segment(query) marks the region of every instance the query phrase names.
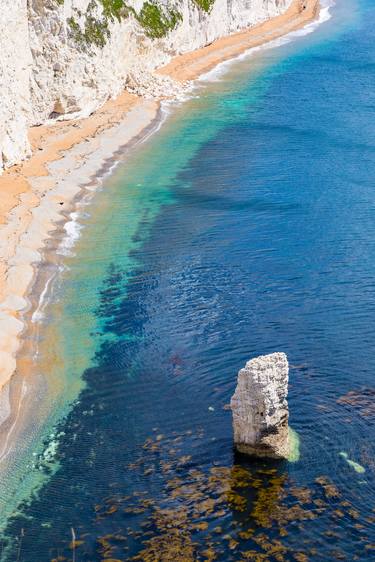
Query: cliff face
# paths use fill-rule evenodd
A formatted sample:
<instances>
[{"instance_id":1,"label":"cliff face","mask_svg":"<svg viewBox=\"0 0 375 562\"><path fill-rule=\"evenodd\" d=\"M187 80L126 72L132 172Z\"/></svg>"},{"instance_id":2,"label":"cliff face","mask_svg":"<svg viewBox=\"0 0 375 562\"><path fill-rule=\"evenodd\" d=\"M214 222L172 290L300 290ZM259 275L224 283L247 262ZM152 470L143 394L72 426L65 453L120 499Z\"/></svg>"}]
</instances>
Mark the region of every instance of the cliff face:
<instances>
[{"instance_id":1,"label":"cliff face","mask_svg":"<svg viewBox=\"0 0 375 562\"><path fill-rule=\"evenodd\" d=\"M287 398L288 391L289 369L287 358L284 353L274 353L269 355L257 357L247 362L246 366L239 371L236 390L231 400L231 406L233 417L234 440L235 446L239 452L254 456L276 458L288 458L290 451L288 420L289 416Z\"/></svg>"},{"instance_id":2,"label":"cliff face","mask_svg":"<svg viewBox=\"0 0 375 562\"><path fill-rule=\"evenodd\" d=\"M115 97L125 88L152 95L174 86L165 78L154 78L152 71L169 60L171 56L203 46L234 31L245 28L285 11L291 0L161 0L154 1L130 0L2 0L0 22L0 168L10 166L28 155L27 127L54 118L69 118L88 115L110 97Z\"/></svg>"},{"instance_id":3,"label":"cliff face","mask_svg":"<svg viewBox=\"0 0 375 562\"><path fill-rule=\"evenodd\" d=\"M32 61L28 41L28 20L26 16L26 0L3 0L1 4L0 17L0 173L2 167L12 165L29 154L29 146L26 133L27 123L30 113L30 88L29 84Z\"/></svg>"}]
</instances>

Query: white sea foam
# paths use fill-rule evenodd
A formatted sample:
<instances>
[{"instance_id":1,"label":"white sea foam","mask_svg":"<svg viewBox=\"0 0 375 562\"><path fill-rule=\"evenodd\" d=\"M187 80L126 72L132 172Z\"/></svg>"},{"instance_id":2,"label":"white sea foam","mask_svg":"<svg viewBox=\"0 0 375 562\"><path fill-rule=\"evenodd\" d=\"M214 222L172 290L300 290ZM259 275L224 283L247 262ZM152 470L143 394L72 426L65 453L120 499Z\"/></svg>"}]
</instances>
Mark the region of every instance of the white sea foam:
<instances>
[{"instance_id":1,"label":"white sea foam","mask_svg":"<svg viewBox=\"0 0 375 562\"><path fill-rule=\"evenodd\" d=\"M56 278L67 266L60 264L55 271L53 275L49 276L39 297L38 305L32 315L31 320L32 323L37 323L44 319L44 312L49 302L50 292L51 287L53 282ZM34 359L36 359L38 355L38 346L36 346L36 350L34 355Z\"/></svg>"},{"instance_id":2,"label":"white sea foam","mask_svg":"<svg viewBox=\"0 0 375 562\"><path fill-rule=\"evenodd\" d=\"M167 103L162 101L160 105L160 118L156 121L154 126L149 129L146 134L142 134L142 135L139 141L135 143L135 147L138 144L142 144L148 140L152 135L159 131L165 121L171 112Z\"/></svg>"},{"instance_id":3,"label":"white sea foam","mask_svg":"<svg viewBox=\"0 0 375 562\"><path fill-rule=\"evenodd\" d=\"M52 276L47 279L47 280L44 287L42 292L41 292L38 304L38 306L32 315L31 321L34 323L40 321L43 317L44 316L43 312L45 304L46 298L47 293L53 277Z\"/></svg>"},{"instance_id":4,"label":"white sea foam","mask_svg":"<svg viewBox=\"0 0 375 562\"><path fill-rule=\"evenodd\" d=\"M64 228L66 234L63 239L57 251L58 254L67 255L71 255L71 251L77 240L79 239L82 226L79 221L80 213L75 211L70 214L70 220L65 223Z\"/></svg>"}]
</instances>

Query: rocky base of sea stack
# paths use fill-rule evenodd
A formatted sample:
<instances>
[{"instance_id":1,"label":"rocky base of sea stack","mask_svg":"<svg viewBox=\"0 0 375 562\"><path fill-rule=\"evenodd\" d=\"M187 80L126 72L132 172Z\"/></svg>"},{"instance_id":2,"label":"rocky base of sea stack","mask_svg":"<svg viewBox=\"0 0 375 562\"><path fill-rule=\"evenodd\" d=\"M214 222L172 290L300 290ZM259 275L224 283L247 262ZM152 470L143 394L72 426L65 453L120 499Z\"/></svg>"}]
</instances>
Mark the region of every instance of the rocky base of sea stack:
<instances>
[{"instance_id":1,"label":"rocky base of sea stack","mask_svg":"<svg viewBox=\"0 0 375 562\"><path fill-rule=\"evenodd\" d=\"M279 459L288 458L290 451L288 419L289 415L287 402L289 370L287 356L283 353L273 353L273 354L257 357L248 362L244 368L239 371L237 386L231 401L231 406L233 417L234 443L237 450L241 453L252 456Z\"/></svg>"}]
</instances>

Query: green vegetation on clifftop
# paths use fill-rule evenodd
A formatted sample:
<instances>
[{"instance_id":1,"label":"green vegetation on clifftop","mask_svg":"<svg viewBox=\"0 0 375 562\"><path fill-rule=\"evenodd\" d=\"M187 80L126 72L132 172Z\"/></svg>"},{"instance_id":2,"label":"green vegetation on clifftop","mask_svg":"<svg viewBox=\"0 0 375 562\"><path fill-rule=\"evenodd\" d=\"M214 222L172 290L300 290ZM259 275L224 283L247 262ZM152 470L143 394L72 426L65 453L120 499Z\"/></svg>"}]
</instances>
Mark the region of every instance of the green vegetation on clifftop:
<instances>
[{"instance_id":1,"label":"green vegetation on clifftop","mask_svg":"<svg viewBox=\"0 0 375 562\"><path fill-rule=\"evenodd\" d=\"M130 12L134 12L134 10L125 4L124 0L98 0L102 7L103 11L103 15L110 20L116 19L119 21L124 18L128 16Z\"/></svg>"},{"instance_id":2,"label":"green vegetation on clifftop","mask_svg":"<svg viewBox=\"0 0 375 562\"><path fill-rule=\"evenodd\" d=\"M83 50L87 50L92 46L103 48L107 41L110 35L109 23L115 20L120 21L132 14L138 22L144 29L147 36L154 39L164 37L179 24L177 23L182 20L182 15L174 8L161 7L156 1L152 0L144 3L139 13L125 3L125 0L91 0L88 6L85 15L78 10L76 11L77 17L71 17L67 20L70 30L71 36L79 47ZM211 5L214 0L196 0L197 4ZM58 4L62 5L65 0L56 0ZM82 15L84 15L84 21L82 22Z\"/></svg>"},{"instance_id":3,"label":"green vegetation on clifftop","mask_svg":"<svg viewBox=\"0 0 375 562\"><path fill-rule=\"evenodd\" d=\"M97 47L103 48L107 41L110 35L109 24L115 20L121 21L135 11L126 5L123 0L91 0L87 7L84 24L80 24L74 17L70 17L67 21L70 28L71 35L79 47L84 50L93 45ZM77 10L77 14L80 18L83 15Z\"/></svg>"},{"instance_id":4,"label":"green vegetation on clifftop","mask_svg":"<svg viewBox=\"0 0 375 562\"><path fill-rule=\"evenodd\" d=\"M140 13L136 16L137 20L145 30L146 35L151 38L161 38L167 35L169 31L173 30L182 18L181 14L176 9L168 9L165 13L155 2L145 2L142 7Z\"/></svg>"},{"instance_id":5,"label":"green vegetation on clifftop","mask_svg":"<svg viewBox=\"0 0 375 562\"><path fill-rule=\"evenodd\" d=\"M209 13L211 10L215 2L215 0L194 0L195 3L199 8L207 13Z\"/></svg>"}]
</instances>

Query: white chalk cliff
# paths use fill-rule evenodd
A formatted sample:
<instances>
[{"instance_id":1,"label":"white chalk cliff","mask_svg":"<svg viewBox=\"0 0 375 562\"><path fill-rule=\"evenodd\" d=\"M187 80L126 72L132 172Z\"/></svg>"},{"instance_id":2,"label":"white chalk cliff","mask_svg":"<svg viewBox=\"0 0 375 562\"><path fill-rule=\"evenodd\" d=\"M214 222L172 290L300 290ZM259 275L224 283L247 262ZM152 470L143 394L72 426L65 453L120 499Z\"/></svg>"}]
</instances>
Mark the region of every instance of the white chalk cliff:
<instances>
[{"instance_id":1,"label":"white chalk cliff","mask_svg":"<svg viewBox=\"0 0 375 562\"><path fill-rule=\"evenodd\" d=\"M290 450L288 420L289 416L287 398L288 390L289 370L287 358L284 353L273 353L273 354L257 357L247 362L245 367L239 371L237 386L231 401L231 406L233 417L234 443L238 451L245 454L261 457L280 458L288 458Z\"/></svg>"},{"instance_id":2,"label":"white chalk cliff","mask_svg":"<svg viewBox=\"0 0 375 562\"><path fill-rule=\"evenodd\" d=\"M232 32L248 27L284 12L292 0L148 0L2 0L0 15L0 168L8 167L28 156L30 151L27 135L27 127L56 118L70 118L89 114L110 98L117 96L125 87L143 95L159 95L163 85L161 78L155 79L152 74L154 69L167 62L174 55L198 48ZM166 90L172 87L171 82L165 79Z\"/></svg>"}]
</instances>

